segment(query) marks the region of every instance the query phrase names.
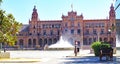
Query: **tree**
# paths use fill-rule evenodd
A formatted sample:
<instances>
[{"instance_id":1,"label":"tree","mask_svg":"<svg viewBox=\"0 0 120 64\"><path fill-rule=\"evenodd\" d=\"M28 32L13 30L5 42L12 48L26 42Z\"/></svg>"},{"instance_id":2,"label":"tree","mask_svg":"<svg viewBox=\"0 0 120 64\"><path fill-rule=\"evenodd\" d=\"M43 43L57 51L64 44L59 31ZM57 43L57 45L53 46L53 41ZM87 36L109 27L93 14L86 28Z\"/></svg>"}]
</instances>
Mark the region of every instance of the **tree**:
<instances>
[{"instance_id":1,"label":"tree","mask_svg":"<svg viewBox=\"0 0 120 64\"><path fill-rule=\"evenodd\" d=\"M2 2L2 0L0 0L0 5Z\"/></svg>"},{"instance_id":2,"label":"tree","mask_svg":"<svg viewBox=\"0 0 120 64\"><path fill-rule=\"evenodd\" d=\"M6 14L5 11L4 11L0 9L0 44L4 43L5 44L12 46L16 43L14 42L17 41L17 35L22 25L22 24L16 21L12 14ZM2 1L3 0L0 0L0 4ZM2 47L2 46L1 45L1 47Z\"/></svg>"}]
</instances>

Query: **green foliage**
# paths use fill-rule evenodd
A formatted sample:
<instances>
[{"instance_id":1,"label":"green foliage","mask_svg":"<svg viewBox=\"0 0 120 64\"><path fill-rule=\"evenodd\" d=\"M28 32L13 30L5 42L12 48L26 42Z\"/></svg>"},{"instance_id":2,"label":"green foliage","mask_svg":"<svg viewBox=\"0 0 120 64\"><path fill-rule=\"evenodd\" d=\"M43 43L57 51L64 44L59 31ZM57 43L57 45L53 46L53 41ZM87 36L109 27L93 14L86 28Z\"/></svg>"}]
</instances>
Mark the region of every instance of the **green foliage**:
<instances>
[{"instance_id":1,"label":"green foliage","mask_svg":"<svg viewBox=\"0 0 120 64\"><path fill-rule=\"evenodd\" d=\"M103 45L102 43L100 47L103 48L110 48L110 44L103 43Z\"/></svg>"},{"instance_id":2,"label":"green foliage","mask_svg":"<svg viewBox=\"0 0 120 64\"><path fill-rule=\"evenodd\" d=\"M2 0L0 0L0 5L2 2Z\"/></svg>"},{"instance_id":3,"label":"green foliage","mask_svg":"<svg viewBox=\"0 0 120 64\"><path fill-rule=\"evenodd\" d=\"M19 31L22 25L22 24L16 21L12 14L6 14L5 11L1 10L0 11L0 43L6 43L4 44L14 45L14 44L17 39L16 40L16 35Z\"/></svg>"},{"instance_id":4,"label":"green foliage","mask_svg":"<svg viewBox=\"0 0 120 64\"><path fill-rule=\"evenodd\" d=\"M110 46L111 45L106 42L94 42L91 46L94 51L95 56L99 56L99 50L102 48L109 48Z\"/></svg>"},{"instance_id":5,"label":"green foliage","mask_svg":"<svg viewBox=\"0 0 120 64\"><path fill-rule=\"evenodd\" d=\"M93 44L91 46L94 51L95 56L98 56L99 55L99 51L101 43L102 42L93 42Z\"/></svg>"}]
</instances>

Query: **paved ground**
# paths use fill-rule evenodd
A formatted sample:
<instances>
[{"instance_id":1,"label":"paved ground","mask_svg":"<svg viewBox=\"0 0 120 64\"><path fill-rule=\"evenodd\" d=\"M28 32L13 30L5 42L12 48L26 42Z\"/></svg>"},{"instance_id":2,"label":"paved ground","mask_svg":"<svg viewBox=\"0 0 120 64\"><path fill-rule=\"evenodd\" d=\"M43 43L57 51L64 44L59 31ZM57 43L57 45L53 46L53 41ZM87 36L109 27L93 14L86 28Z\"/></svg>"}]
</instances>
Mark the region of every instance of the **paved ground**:
<instances>
[{"instance_id":1,"label":"paved ground","mask_svg":"<svg viewBox=\"0 0 120 64\"><path fill-rule=\"evenodd\" d=\"M99 60L99 57L95 57L94 54L89 54L89 51L87 50L80 50L80 52L77 57L75 57L72 50L66 50L62 51L9 51L11 54L11 59L0 59L0 64L119 64L120 62L120 56L117 57L114 55L113 61L105 61L106 58L104 57L102 61Z\"/></svg>"}]
</instances>

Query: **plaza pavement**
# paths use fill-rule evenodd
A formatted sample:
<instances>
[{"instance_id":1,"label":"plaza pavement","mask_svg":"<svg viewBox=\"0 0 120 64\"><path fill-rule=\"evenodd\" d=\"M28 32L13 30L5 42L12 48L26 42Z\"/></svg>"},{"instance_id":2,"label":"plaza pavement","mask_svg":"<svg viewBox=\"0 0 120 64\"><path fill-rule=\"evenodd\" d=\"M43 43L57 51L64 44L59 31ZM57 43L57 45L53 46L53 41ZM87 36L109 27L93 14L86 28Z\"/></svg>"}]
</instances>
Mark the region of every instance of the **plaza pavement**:
<instances>
[{"instance_id":1,"label":"plaza pavement","mask_svg":"<svg viewBox=\"0 0 120 64\"><path fill-rule=\"evenodd\" d=\"M74 55L73 51L46 51L44 52L46 53L42 53L45 51L28 51L29 52L25 51L17 51L19 52L15 51L11 51L13 52L9 51L11 52L13 57L9 59L0 59L0 64L119 64L120 62L120 56L117 57L114 55L113 61L105 61L105 57L104 56L102 61L99 60L99 57L95 57L94 54L90 54L88 50L80 50L80 54L79 52L77 56L74 56ZM36 54L36 56L35 56L32 54ZM16 54L19 54L17 57ZM19 56L19 55L23 55L24 56ZM32 55L34 56L32 59ZM120 52L119 50L118 54ZM41 54L41 55L39 54L40 52ZM31 57L30 55L31 52ZM51 55L52 54L54 55ZM26 56L27 55L29 56ZM41 56L42 55L44 56ZM37 57L38 56L40 57Z\"/></svg>"}]
</instances>

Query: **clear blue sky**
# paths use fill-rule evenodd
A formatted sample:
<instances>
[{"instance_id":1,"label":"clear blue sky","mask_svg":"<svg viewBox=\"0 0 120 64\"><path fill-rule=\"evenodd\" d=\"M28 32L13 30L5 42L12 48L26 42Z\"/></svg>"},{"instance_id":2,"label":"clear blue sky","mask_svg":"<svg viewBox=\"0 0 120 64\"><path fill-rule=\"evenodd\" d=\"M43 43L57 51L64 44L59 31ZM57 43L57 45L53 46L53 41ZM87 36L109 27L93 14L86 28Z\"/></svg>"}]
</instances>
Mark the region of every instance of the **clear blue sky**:
<instances>
[{"instance_id":1,"label":"clear blue sky","mask_svg":"<svg viewBox=\"0 0 120 64\"><path fill-rule=\"evenodd\" d=\"M120 19L120 5L116 10L116 18L119 19ZM120 4L120 0L117 0L116 4L115 2L115 7L116 7Z\"/></svg>"},{"instance_id":2,"label":"clear blue sky","mask_svg":"<svg viewBox=\"0 0 120 64\"><path fill-rule=\"evenodd\" d=\"M39 19L42 20L61 20L62 13L64 15L67 15L68 11L71 11L71 4L73 4L73 10L76 11L79 16L82 13L84 17L84 19L99 19L103 18L103 19L107 17L109 13L110 6L113 1L114 0L3 0L3 2L1 6L2 9L6 11L6 13L12 13L16 19L18 21L24 24L28 24L30 22L28 21L31 17L31 16L34 5L36 5L37 10L39 15Z\"/></svg>"}]
</instances>

